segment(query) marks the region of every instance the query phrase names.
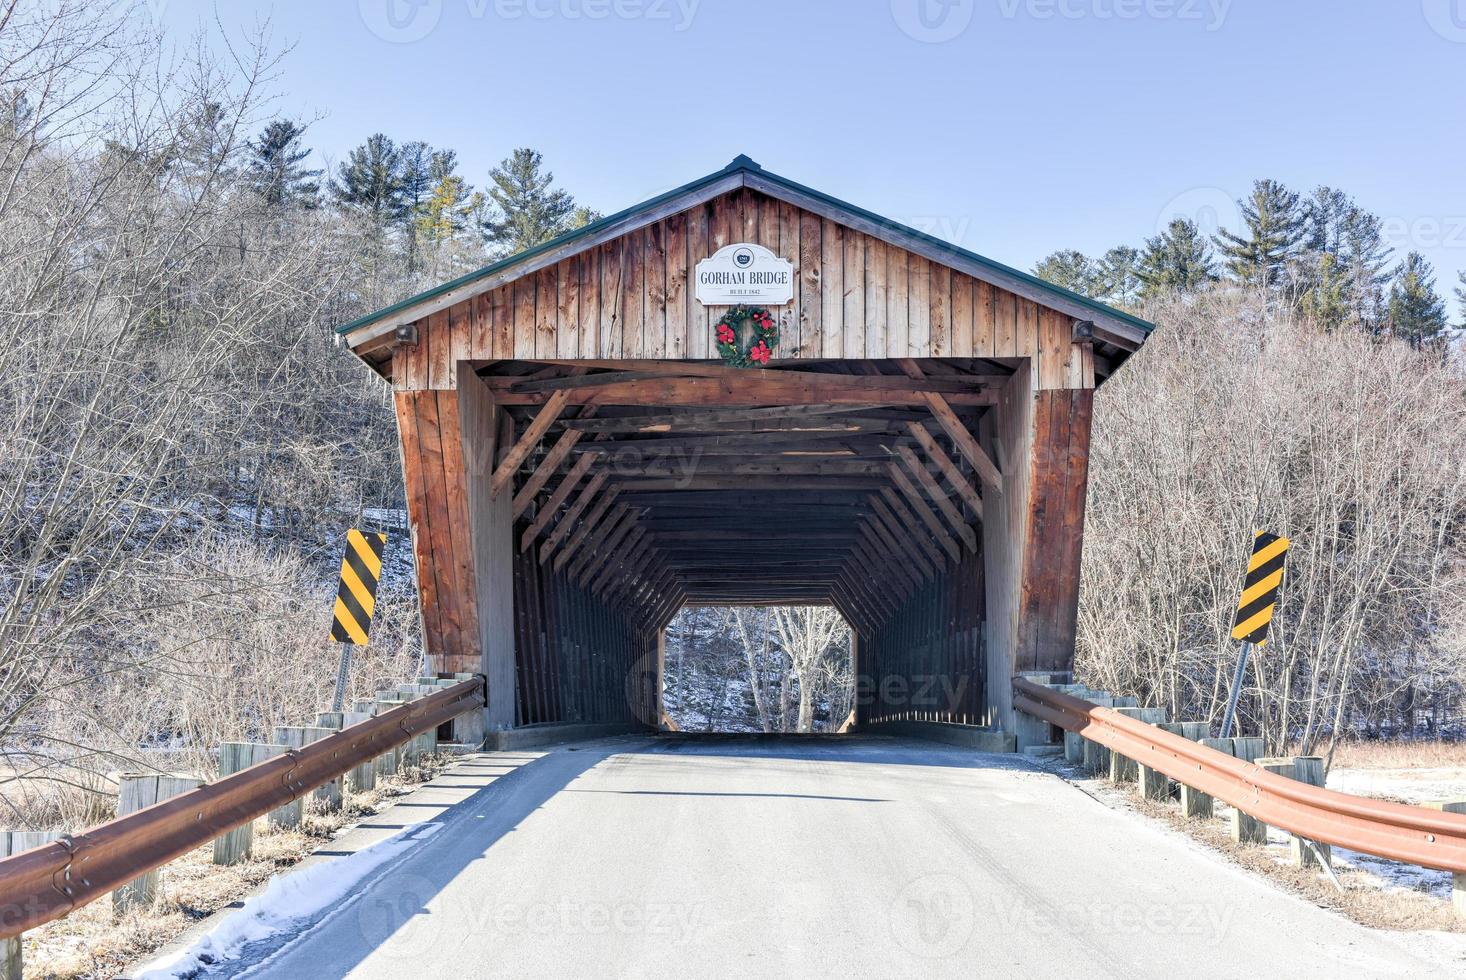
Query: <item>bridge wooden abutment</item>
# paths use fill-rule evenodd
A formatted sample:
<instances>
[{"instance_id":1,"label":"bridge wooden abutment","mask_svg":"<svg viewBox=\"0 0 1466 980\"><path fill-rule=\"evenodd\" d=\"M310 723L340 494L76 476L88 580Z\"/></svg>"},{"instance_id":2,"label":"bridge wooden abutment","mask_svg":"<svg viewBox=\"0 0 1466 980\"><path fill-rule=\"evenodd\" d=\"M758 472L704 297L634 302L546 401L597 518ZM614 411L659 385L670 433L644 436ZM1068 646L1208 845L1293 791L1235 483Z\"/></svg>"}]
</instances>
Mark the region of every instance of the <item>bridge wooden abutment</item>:
<instances>
[{"instance_id":1,"label":"bridge wooden abutment","mask_svg":"<svg viewBox=\"0 0 1466 980\"><path fill-rule=\"evenodd\" d=\"M552 725L655 726L661 717L661 634L684 604L834 604L855 629L859 727L930 722L1024 734L1013 710L1009 678L1019 672L1065 673L1072 666L1094 388L1145 340L1147 323L770 173L742 157L723 170L341 328L347 345L393 386L421 599L424 643L437 673L483 672L488 678L488 732ZM740 261L756 272L738 305L714 292L738 287Z\"/></svg>"}]
</instances>

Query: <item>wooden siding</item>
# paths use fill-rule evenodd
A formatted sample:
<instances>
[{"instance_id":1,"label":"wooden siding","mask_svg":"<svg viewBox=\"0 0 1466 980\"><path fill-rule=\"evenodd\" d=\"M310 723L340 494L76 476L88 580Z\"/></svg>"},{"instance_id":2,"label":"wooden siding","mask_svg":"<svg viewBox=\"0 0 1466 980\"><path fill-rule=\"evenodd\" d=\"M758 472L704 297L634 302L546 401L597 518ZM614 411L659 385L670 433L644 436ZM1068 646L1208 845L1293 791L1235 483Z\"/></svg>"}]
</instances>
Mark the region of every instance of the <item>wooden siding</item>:
<instances>
[{"instance_id":1,"label":"wooden siding","mask_svg":"<svg viewBox=\"0 0 1466 980\"><path fill-rule=\"evenodd\" d=\"M739 189L418 320L419 344L398 349L392 372L398 389L443 388L455 384L454 360L703 359L717 356L709 334L719 308L704 308L695 298L692 280L697 262L732 241L753 241L794 263L796 286L793 302L774 309L781 330L776 359L1032 358L1037 389L1088 388L1095 384L1091 349L1070 339L1072 318L843 225L747 189Z\"/></svg>"}]
</instances>

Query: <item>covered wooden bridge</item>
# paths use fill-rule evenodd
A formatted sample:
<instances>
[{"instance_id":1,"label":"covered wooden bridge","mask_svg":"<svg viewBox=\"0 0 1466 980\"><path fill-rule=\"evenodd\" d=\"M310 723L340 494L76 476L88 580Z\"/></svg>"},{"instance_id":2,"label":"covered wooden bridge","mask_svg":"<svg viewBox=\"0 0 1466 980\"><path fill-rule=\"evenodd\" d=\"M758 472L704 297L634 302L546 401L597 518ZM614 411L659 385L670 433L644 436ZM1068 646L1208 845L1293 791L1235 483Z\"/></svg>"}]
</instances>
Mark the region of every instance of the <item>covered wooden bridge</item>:
<instances>
[{"instance_id":1,"label":"covered wooden bridge","mask_svg":"<svg viewBox=\"0 0 1466 980\"><path fill-rule=\"evenodd\" d=\"M683 604L834 604L855 629L860 726L915 719L1015 730L1008 679L1016 671L1069 669L1073 655L1093 389L1145 340L1150 324L768 172L742 156L721 171L342 327L345 343L394 387L427 650L437 671L486 674L490 730L551 723L655 724L660 717L661 631Z\"/></svg>"}]
</instances>

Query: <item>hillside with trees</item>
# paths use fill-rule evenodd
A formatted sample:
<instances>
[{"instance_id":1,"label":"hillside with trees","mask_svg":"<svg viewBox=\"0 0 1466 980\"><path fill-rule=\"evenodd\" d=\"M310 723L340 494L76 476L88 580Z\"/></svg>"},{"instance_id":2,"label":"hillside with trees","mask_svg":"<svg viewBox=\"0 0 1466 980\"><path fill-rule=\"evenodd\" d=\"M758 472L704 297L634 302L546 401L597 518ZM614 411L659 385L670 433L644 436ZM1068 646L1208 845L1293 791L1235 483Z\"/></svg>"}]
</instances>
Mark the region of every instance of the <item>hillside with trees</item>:
<instances>
[{"instance_id":1,"label":"hillside with trees","mask_svg":"<svg viewBox=\"0 0 1466 980\"><path fill-rule=\"evenodd\" d=\"M390 393L335 343L334 326L593 217L556 184L538 152L512 148L476 191L450 149L371 133L329 174L304 122L277 115L273 94L281 64L263 43L236 46L239 63L223 65L195 53L160 80L155 70L170 59L159 38L107 5L19 5L0 22L0 477L0 747L8 774L0 804L17 810L3 822L19 826L71 817L62 807L87 805L72 789L99 787L109 771L132 768L153 748L176 747L205 754L222 740L245 738L330 703L329 601L348 526L393 531L371 647L354 674L358 693L414 675L420 654L411 555L401 517L401 473Z\"/></svg>"},{"instance_id":2,"label":"hillside with trees","mask_svg":"<svg viewBox=\"0 0 1466 980\"><path fill-rule=\"evenodd\" d=\"M1174 716L1220 718L1238 650L1228 635L1251 531L1261 527L1293 538L1282 603L1264 654L1253 660L1242 708L1244 723L1276 747L1295 742L1310 750L1331 734L1460 736L1466 690L1466 383L1461 346L1430 266L1416 251L1397 258L1382 235L1383 222L1337 188L1320 187L1307 197L1265 178L1237 205L1245 226L1205 238L1190 219L1178 218L1139 250L1116 247L1096 262L1073 250L1055 252L1034 268L1037 275L1091 296L1134 309L1160 326L1153 338L1097 396L1081 606L1078 670L1090 682L1168 707ZM1135 255L1136 299L1123 292L1122 258ZM1466 316L1466 272L1455 292Z\"/></svg>"}]
</instances>

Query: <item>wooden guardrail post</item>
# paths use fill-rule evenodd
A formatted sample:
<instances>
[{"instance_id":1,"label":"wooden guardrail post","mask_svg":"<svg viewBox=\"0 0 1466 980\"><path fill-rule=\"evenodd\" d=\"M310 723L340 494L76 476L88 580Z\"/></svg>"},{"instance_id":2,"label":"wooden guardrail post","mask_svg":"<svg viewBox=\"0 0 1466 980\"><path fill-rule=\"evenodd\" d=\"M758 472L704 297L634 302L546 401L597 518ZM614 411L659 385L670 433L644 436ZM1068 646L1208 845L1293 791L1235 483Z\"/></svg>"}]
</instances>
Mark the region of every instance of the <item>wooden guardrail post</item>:
<instances>
[{"instance_id":1,"label":"wooden guardrail post","mask_svg":"<svg viewBox=\"0 0 1466 980\"><path fill-rule=\"evenodd\" d=\"M372 760L368 764L374 771L371 780L373 787L379 779L396 772L397 767L398 749L394 746ZM352 702L352 716L359 717L364 716L373 717L381 710L386 710L385 706L380 705L375 699L366 699Z\"/></svg>"},{"instance_id":2,"label":"wooden guardrail post","mask_svg":"<svg viewBox=\"0 0 1466 980\"><path fill-rule=\"evenodd\" d=\"M218 753L218 773L221 778L246 769L285 751L285 746L279 744L227 742L220 745ZM253 822L240 825L214 840L213 863L217 865L231 865L247 859L252 852Z\"/></svg>"},{"instance_id":3,"label":"wooden guardrail post","mask_svg":"<svg viewBox=\"0 0 1466 980\"><path fill-rule=\"evenodd\" d=\"M1234 757L1246 762L1254 762L1264 755L1265 748L1264 738L1259 737L1239 737L1232 737Z\"/></svg>"},{"instance_id":4,"label":"wooden guardrail post","mask_svg":"<svg viewBox=\"0 0 1466 980\"><path fill-rule=\"evenodd\" d=\"M1180 787L1181 810L1184 816L1189 818L1208 819L1214 815L1214 798L1181 782ZM1196 740L1204 747L1229 755L1233 753L1233 738L1219 738L1201 737Z\"/></svg>"},{"instance_id":5,"label":"wooden guardrail post","mask_svg":"<svg viewBox=\"0 0 1466 980\"><path fill-rule=\"evenodd\" d=\"M349 771L346 777L346 785L349 791L355 793L364 793L375 788L378 765L377 760L373 759ZM347 728L365 721L374 716L374 702L356 702L353 706L353 710L345 712L343 716L343 726ZM367 710L356 710L359 704L368 704Z\"/></svg>"},{"instance_id":6,"label":"wooden guardrail post","mask_svg":"<svg viewBox=\"0 0 1466 980\"><path fill-rule=\"evenodd\" d=\"M1231 835L1233 841L1239 843L1266 843L1266 825L1235 806L1232 810ZM1261 764L1264 741L1260 737L1235 737L1230 740L1232 744L1232 754L1239 760Z\"/></svg>"},{"instance_id":7,"label":"wooden guardrail post","mask_svg":"<svg viewBox=\"0 0 1466 980\"><path fill-rule=\"evenodd\" d=\"M1452 872L1452 905L1458 915L1466 917L1466 874L1458 872ZM1466 814L1466 801L1449 801L1447 802L1431 802L1423 804L1425 807L1449 813Z\"/></svg>"},{"instance_id":8,"label":"wooden guardrail post","mask_svg":"<svg viewBox=\"0 0 1466 980\"><path fill-rule=\"evenodd\" d=\"M1099 774L1107 771L1109 764L1109 750L1099 743L1080 736L1082 744L1082 763L1084 768L1095 774ZM1095 693L1088 699L1092 703L1102 707L1114 707L1114 700L1107 695L1102 693Z\"/></svg>"},{"instance_id":9,"label":"wooden guardrail post","mask_svg":"<svg viewBox=\"0 0 1466 980\"><path fill-rule=\"evenodd\" d=\"M1238 842L1267 844L1267 825L1256 818L1242 813L1241 809L1233 808L1233 839ZM1295 767L1292 757L1260 757L1252 760L1257 766L1269 772L1289 778L1295 778Z\"/></svg>"},{"instance_id":10,"label":"wooden guardrail post","mask_svg":"<svg viewBox=\"0 0 1466 980\"><path fill-rule=\"evenodd\" d=\"M477 711L461 715L451 721L451 734L453 740L460 744L474 746L483 746L487 733L484 712ZM456 673L453 680L457 683L473 679L476 675L469 673Z\"/></svg>"},{"instance_id":11,"label":"wooden guardrail post","mask_svg":"<svg viewBox=\"0 0 1466 980\"><path fill-rule=\"evenodd\" d=\"M413 741L409 741L396 746L389 755L389 768L382 774L392 774L400 771L406 766L415 761L416 756L413 750ZM376 702L378 715L395 707L408 703L410 699L404 698L396 692L382 692L377 695Z\"/></svg>"},{"instance_id":12,"label":"wooden guardrail post","mask_svg":"<svg viewBox=\"0 0 1466 980\"><path fill-rule=\"evenodd\" d=\"M341 809L344 801L344 777L339 777L326 783L314 790L312 798L322 803L325 809L329 812ZM314 719L315 727L331 730L333 733L341 730L344 723L344 712L318 712Z\"/></svg>"},{"instance_id":13,"label":"wooden guardrail post","mask_svg":"<svg viewBox=\"0 0 1466 980\"><path fill-rule=\"evenodd\" d=\"M1172 781L1162 773L1154 770L1147 770L1142 776L1142 790L1147 798L1160 800L1169 798L1171 791L1170 786ZM1155 723L1163 730L1193 741L1199 741L1207 734L1208 728L1206 722L1167 722L1164 717L1164 708L1162 718ZM1184 814L1187 806L1187 787L1178 783L1181 787L1183 810Z\"/></svg>"},{"instance_id":14,"label":"wooden guardrail post","mask_svg":"<svg viewBox=\"0 0 1466 980\"><path fill-rule=\"evenodd\" d=\"M1165 774L1149 766L1137 763L1136 767L1138 790L1143 798L1151 800L1166 800L1169 796L1169 781ZM1141 709L1141 720L1162 728L1166 723L1167 713L1164 708Z\"/></svg>"},{"instance_id":15,"label":"wooden guardrail post","mask_svg":"<svg viewBox=\"0 0 1466 980\"><path fill-rule=\"evenodd\" d=\"M1309 842L1295 834L1291 841L1291 852L1294 863L1303 868L1319 866L1320 861L1331 866L1331 846L1325 843ZM1293 778L1312 786L1323 787L1325 782L1324 758L1316 756L1297 756L1292 759L1294 766Z\"/></svg>"},{"instance_id":16,"label":"wooden guardrail post","mask_svg":"<svg viewBox=\"0 0 1466 980\"><path fill-rule=\"evenodd\" d=\"M60 831L0 831L0 858L12 856L53 841L63 835ZM23 980L22 937L17 936L10 939L0 940L0 980Z\"/></svg>"},{"instance_id":17,"label":"wooden guardrail post","mask_svg":"<svg viewBox=\"0 0 1466 980\"><path fill-rule=\"evenodd\" d=\"M1138 775L1138 767L1134 761L1114 751L1109 751L1109 777L1112 782L1119 783L1135 782ZM1145 710L1138 707L1115 707L1115 712L1143 721Z\"/></svg>"},{"instance_id":18,"label":"wooden guardrail post","mask_svg":"<svg viewBox=\"0 0 1466 980\"><path fill-rule=\"evenodd\" d=\"M313 726L276 726L272 732L273 741L290 749L298 749L333 734L330 730ZM281 829L293 829L300 826L303 819L304 798L297 799L270 812L268 818L271 826Z\"/></svg>"},{"instance_id":19,"label":"wooden guardrail post","mask_svg":"<svg viewBox=\"0 0 1466 980\"><path fill-rule=\"evenodd\" d=\"M124 773L119 776L118 816L124 816L203 785L204 779L177 774L135 773ZM114 910L119 913L150 906L157 897L161 872L154 869L124 884L113 892Z\"/></svg>"},{"instance_id":20,"label":"wooden guardrail post","mask_svg":"<svg viewBox=\"0 0 1466 980\"><path fill-rule=\"evenodd\" d=\"M429 755L436 754L438 738L436 727L424 732L415 739L415 753L418 758ZM441 688L436 682L407 685L398 685L399 696L411 700L433 694Z\"/></svg>"}]
</instances>

